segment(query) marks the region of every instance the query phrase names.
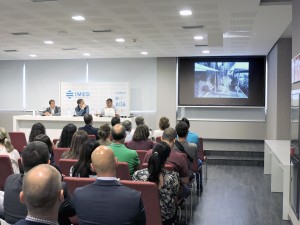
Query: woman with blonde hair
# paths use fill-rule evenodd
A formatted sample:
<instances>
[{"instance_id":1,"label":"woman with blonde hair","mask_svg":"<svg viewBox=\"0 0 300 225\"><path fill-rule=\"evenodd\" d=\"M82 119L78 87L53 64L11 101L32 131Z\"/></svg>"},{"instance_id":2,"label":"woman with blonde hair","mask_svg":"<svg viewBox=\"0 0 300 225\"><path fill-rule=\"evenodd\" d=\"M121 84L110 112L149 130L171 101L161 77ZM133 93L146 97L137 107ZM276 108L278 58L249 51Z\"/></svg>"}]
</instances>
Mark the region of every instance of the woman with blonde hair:
<instances>
[{"instance_id":1,"label":"woman with blonde hair","mask_svg":"<svg viewBox=\"0 0 300 225\"><path fill-rule=\"evenodd\" d=\"M12 165L14 173L20 173L19 169L18 160L20 157L19 153L12 145L9 137L8 134L4 128L0 128L0 155L8 155L10 158Z\"/></svg>"}]
</instances>

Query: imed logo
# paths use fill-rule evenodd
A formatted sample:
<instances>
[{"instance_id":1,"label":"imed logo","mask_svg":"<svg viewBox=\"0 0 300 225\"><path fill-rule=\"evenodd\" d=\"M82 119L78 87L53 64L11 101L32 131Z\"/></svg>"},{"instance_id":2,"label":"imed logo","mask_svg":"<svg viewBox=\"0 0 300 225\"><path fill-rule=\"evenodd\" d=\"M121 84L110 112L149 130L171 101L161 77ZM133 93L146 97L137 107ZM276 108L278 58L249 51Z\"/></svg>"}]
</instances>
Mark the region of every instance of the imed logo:
<instances>
[{"instance_id":1,"label":"imed logo","mask_svg":"<svg viewBox=\"0 0 300 225\"><path fill-rule=\"evenodd\" d=\"M69 89L66 93L66 97L70 99L74 96L74 93L70 90Z\"/></svg>"}]
</instances>

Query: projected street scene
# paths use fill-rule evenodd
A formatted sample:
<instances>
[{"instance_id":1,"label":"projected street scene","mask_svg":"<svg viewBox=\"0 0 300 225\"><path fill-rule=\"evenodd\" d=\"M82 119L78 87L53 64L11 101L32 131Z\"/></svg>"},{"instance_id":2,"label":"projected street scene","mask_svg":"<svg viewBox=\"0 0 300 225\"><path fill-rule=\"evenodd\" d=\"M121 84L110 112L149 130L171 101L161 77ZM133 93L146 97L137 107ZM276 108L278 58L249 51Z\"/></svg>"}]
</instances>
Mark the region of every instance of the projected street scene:
<instances>
[{"instance_id":1,"label":"projected street scene","mask_svg":"<svg viewBox=\"0 0 300 225\"><path fill-rule=\"evenodd\" d=\"M196 62L194 65L194 97L197 98L248 98L249 88L249 62Z\"/></svg>"}]
</instances>

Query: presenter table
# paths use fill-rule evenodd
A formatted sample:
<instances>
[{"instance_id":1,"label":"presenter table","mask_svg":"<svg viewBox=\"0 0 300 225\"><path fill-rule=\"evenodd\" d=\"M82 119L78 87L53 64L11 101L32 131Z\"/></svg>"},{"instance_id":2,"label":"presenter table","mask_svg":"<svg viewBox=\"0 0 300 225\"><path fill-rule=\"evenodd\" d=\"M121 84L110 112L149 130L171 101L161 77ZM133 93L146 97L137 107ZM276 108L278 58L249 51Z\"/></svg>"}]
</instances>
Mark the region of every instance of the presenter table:
<instances>
[{"instance_id":1,"label":"presenter table","mask_svg":"<svg viewBox=\"0 0 300 225\"><path fill-rule=\"evenodd\" d=\"M83 118L83 117L60 116L37 116L25 115L23 116L13 116L13 131L20 131L25 133L27 140L28 140L32 125L35 123L40 122L44 125L46 129L46 133L50 138L52 140L55 138L59 138L62 130L65 125L69 123L73 123L78 127L76 128L83 127L85 124ZM95 128L99 128L101 124L111 124L111 118L109 117L95 117L94 115L93 120L93 125ZM121 118L121 122L126 121L124 120L129 120L132 122L133 128L135 124L134 119L135 118Z\"/></svg>"},{"instance_id":2,"label":"presenter table","mask_svg":"<svg viewBox=\"0 0 300 225\"><path fill-rule=\"evenodd\" d=\"M289 209L290 207L289 203L290 185L290 141L286 140L265 140L264 159L264 174L271 174L271 192L283 192L283 212L282 216L283 220L288 220Z\"/></svg>"}]
</instances>

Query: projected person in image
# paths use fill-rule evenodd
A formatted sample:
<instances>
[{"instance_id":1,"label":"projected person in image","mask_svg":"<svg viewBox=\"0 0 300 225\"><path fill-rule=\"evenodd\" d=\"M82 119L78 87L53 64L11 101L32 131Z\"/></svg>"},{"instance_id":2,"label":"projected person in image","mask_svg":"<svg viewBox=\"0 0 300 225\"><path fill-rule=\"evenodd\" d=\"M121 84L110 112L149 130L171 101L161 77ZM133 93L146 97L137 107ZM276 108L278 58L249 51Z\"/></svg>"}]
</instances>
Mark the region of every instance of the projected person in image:
<instances>
[{"instance_id":1,"label":"projected person in image","mask_svg":"<svg viewBox=\"0 0 300 225\"><path fill-rule=\"evenodd\" d=\"M75 109L75 116L84 116L85 114L89 114L89 106L85 104L84 100L82 99L78 99L77 102L77 107Z\"/></svg>"}]
</instances>

